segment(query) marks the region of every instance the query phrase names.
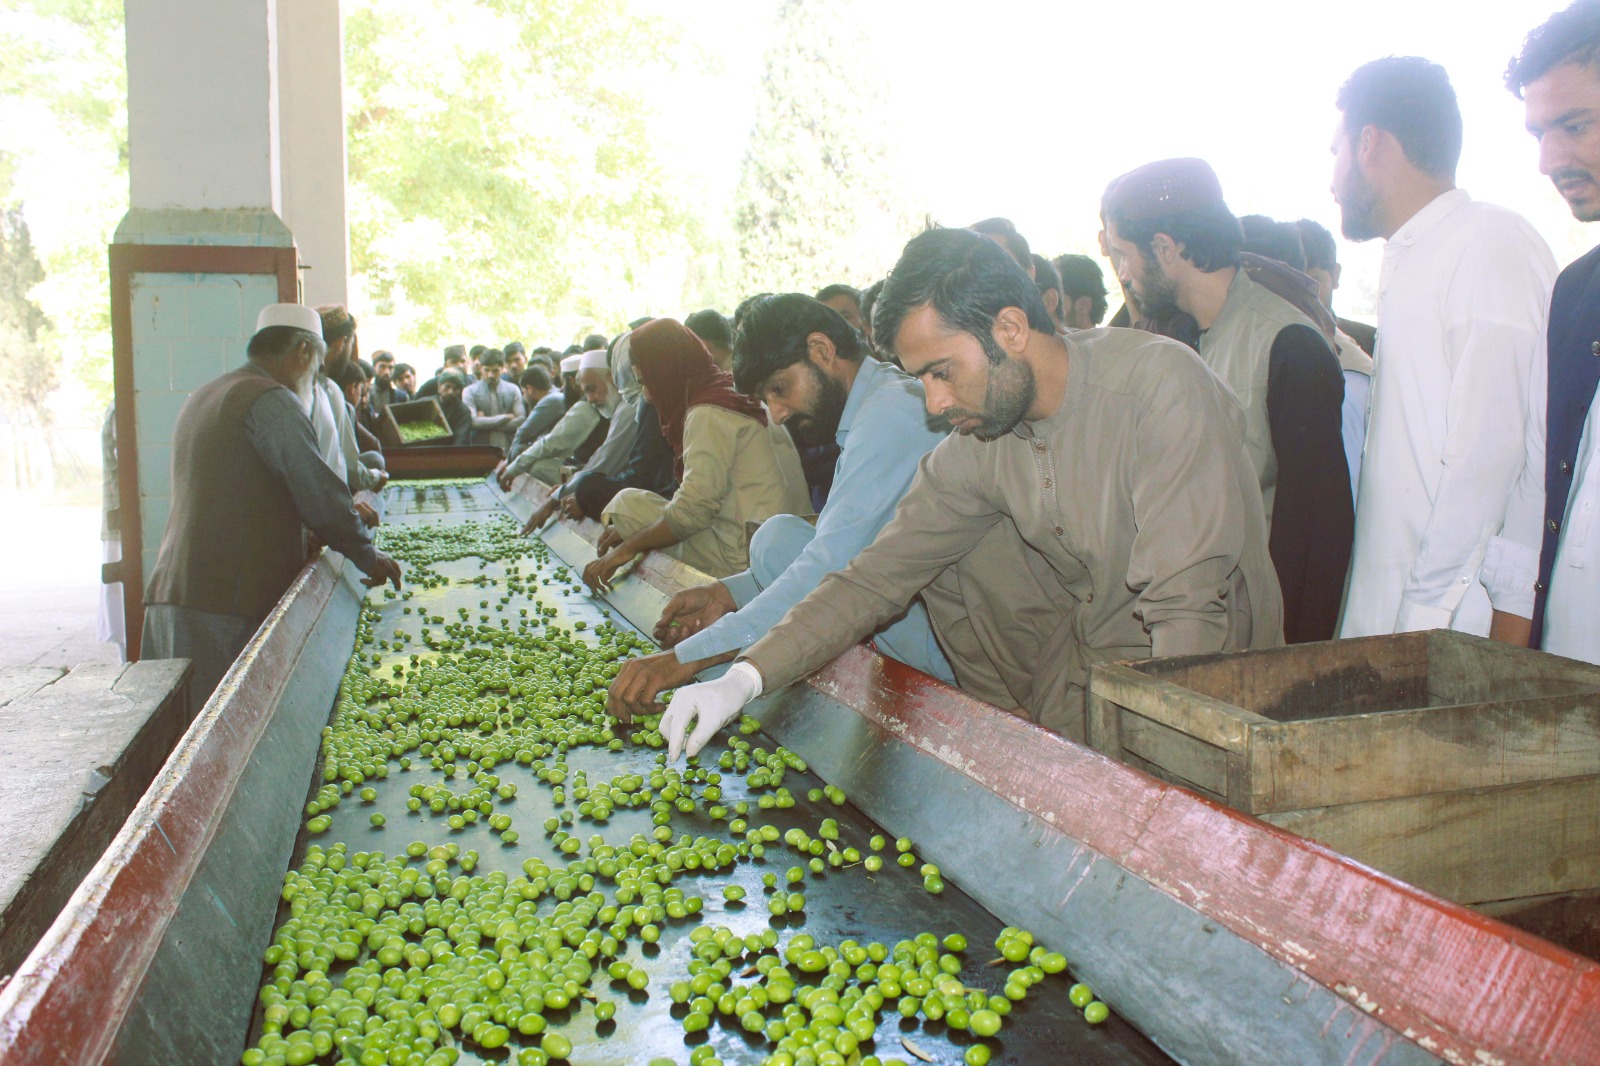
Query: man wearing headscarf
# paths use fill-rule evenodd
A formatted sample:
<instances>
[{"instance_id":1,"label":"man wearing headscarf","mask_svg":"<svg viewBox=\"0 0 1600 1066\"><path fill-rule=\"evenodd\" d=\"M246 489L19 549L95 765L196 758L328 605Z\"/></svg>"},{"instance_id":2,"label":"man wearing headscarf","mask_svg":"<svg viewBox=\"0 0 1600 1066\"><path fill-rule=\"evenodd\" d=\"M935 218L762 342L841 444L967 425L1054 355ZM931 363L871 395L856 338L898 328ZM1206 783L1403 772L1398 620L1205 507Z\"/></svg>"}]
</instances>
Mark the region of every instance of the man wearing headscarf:
<instances>
[{"instance_id":1,"label":"man wearing headscarf","mask_svg":"<svg viewBox=\"0 0 1600 1066\"><path fill-rule=\"evenodd\" d=\"M270 610L284 594L307 559L306 528L369 575L365 584L401 583L400 567L376 548L354 510L350 490L323 459L300 396L322 363L325 352L318 313L300 304L272 304L262 310L248 348L248 364L196 389L185 401L173 430L172 509L144 597L146 606L142 644L144 658L186 657L194 661L189 709L201 707Z\"/></svg>"},{"instance_id":2,"label":"man wearing headscarf","mask_svg":"<svg viewBox=\"0 0 1600 1066\"><path fill-rule=\"evenodd\" d=\"M1317 323L1293 303L1256 281L1241 265L1242 228L1225 203L1213 168L1200 159L1174 159L1148 164L1116 179L1106 197L1107 235L1123 281L1146 313L1159 317L1180 310L1192 316L1202 330L1197 347L1202 359L1232 390L1244 408L1247 450L1255 468L1270 532L1270 550L1283 593L1285 638L1289 643L1333 639L1349 562L1354 513L1342 433L1343 375L1337 359ZM1304 277L1306 306L1317 306L1311 280Z\"/></svg>"},{"instance_id":3,"label":"man wearing headscarf","mask_svg":"<svg viewBox=\"0 0 1600 1066\"><path fill-rule=\"evenodd\" d=\"M644 551L661 550L715 577L725 577L749 567L746 521L760 522L777 514L802 513L809 507L806 486L793 441L781 427L770 424L760 403L735 391L731 374L718 368L702 341L675 319L657 319L632 332L631 358L647 399L655 406L664 436L675 458L674 476L680 486L670 501L646 489L622 489L601 514L609 532L601 539L602 556L585 568L584 580L593 587L604 587L616 570Z\"/></svg>"}]
</instances>

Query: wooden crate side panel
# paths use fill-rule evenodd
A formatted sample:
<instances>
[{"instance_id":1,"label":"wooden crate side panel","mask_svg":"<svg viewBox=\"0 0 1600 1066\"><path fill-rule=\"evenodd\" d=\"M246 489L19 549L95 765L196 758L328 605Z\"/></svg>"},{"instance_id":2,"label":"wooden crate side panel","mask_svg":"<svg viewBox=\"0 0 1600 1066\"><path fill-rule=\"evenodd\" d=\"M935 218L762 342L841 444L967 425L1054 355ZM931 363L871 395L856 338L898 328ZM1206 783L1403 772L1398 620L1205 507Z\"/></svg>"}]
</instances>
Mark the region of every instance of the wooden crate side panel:
<instances>
[{"instance_id":1,"label":"wooden crate side panel","mask_svg":"<svg viewBox=\"0 0 1600 1066\"><path fill-rule=\"evenodd\" d=\"M1225 749L1208 744L1182 732L1129 711L1123 711L1121 717L1122 754L1116 757L1131 762L1130 756L1136 756L1142 764L1140 768L1178 784L1196 789L1214 797L1226 798L1228 789L1228 753Z\"/></svg>"},{"instance_id":2,"label":"wooden crate side panel","mask_svg":"<svg viewBox=\"0 0 1600 1066\"><path fill-rule=\"evenodd\" d=\"M1136 667L1142 672L1272 719L1283 720L1391 709L1421 704L1425 695L1428 667L1428 648L1424 634L1404 635L1304 644L1276 649L1188 657Z\"/></svg>"},{"instance_id":3,"label":"wooden crate side panel","mask_svg":"<svg viewBox=\"0 0 1600 1066\"><path fill-rule=\"evenodd\" d=\"M1185 779L1169 770L1129 752L1124 752L1119 761L1156 779L1190 790L1201 796L1218 803L1226 803L1226 797Z\"/></svg>"},{"instance_id":4,"label":"wooden crate side panel","mask_svg":"<svg viewBox=\"0 0 1600 1066\"><path fill-rule=\"evenodd\" d=\"M1600 780L1599 776L1395 799L1264 815L1264 820L1319 842L1358 861L1458 903L1478 903L1600 887Z\"/></svg>"},{"instance_id":5,"label":"wooden crate side panel","mask_svg":"<svg viewBox=\"0 0 1600 1066\"><path fill-rule=\"evenodd\" d=\"M1312 721L1272 724L1255 729L1251 755L1250 811L1287 811L1589 775L1600 773L1600 699L1577 696L1556 696L1539 699L1431 708Z\"/></svg>"},{"instance_id":6,"label":"wooden crate side panel","mask_svg":"<svg viewBox=\"0 0 1600 1066\"><path fill-rule=\"evenodd\" d=\"M1206 743L1232 751L1242 751L1248 742L1248 727L1268 720L1202 694L1191 692L1162 679L1149 677L1135 669L1119 664L1097 664L1091 667L1090 691L1122 708L1190 735Z\"/></svg>"},{"instance_id":7,"label":"wooden crate side panel","mask_svg":"<svg viewBox=\"0 0 1600 1066\"><path fill-rule=\"evenodd\" d=\"M1438 704L1465 704L1579 693L1600 694L1600 667L1482 638L1445 631L1434 631L1430 636L1429 701Z\"/></svg>"}]
</instances>

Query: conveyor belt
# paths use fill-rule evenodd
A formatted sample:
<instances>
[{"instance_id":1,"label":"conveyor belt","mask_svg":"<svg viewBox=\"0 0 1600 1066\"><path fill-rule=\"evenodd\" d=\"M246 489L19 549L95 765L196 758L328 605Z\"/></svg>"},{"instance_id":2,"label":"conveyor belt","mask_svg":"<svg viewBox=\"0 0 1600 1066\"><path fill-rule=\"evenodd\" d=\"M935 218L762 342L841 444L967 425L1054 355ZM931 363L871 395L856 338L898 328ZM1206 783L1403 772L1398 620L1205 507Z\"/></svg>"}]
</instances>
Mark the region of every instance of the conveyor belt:
<instances>
[{"instance_id":1,"label":"conveyor belt","mask_svg":"<svg viewBox=\"0 0 1600 1066\"><path fill-rule=\"evenodd\" d=\"M681 878L673 883L707 901L698 921L728 926L740 936L773 926L783 939L804 930L822 943L877 940L889 945L923 932L964 934L970 942L962 982L998 994L1011 967L986 965L998 954L991 945L1005 921L987 912L952 882L938 897L927 892L917 872L889 863L875 875L858 866L805 877L806 913L773 919L767 912L761 874L784 871L799 861L779 844L763 860L739 864L730 872ZM708 1039L727 1063L756 1062L772 1047L723 1023L686 1042L679 1021L686 1011L665 996L667 984L685 977L694 918L665 925L660 942L640 955L640 943L632 941L625 957L651 974L648 996L615 986L598 974L591 987L600 999L617 1003L614 1022L596 1026L592 1002L548 1015L553 1027L573 1040L572 1062L630 1066L660 1055L686 1062L690 1049ZM505 847L484 822L451 833L441 817L409 813L404 806L410 785L443 780L420 761L410 772L394 768L371 805L350 797L331 811L332 829L313 839L323 847L344 840L352 851L402 852L413 839L432 845L452 840L480 854L479 874L500 870L515 878L524 859L536 855L557 866L565 860L539 828L546 817L560 810L529 768L504 764L496 772L520 787L515 799L499 806L511 813L521 837L517 845ZM1092 1028L1066 998L1071 981L1063 975L1049 978L1012 1012L994 1045L996 1063L1120 1064L1170 1062L1161 1051L1119 1017ZM497 590L465 582L484 576L499 582L506 567L469 558L433 566L453 580L447 587L418 590L409 601L369 596L382 618L374 637L389 640L397 627L415 635L418 615L403 613L403 603L454 619L458 608L496 617ZM757 810L740 774L727 773L723 782L725 801L752 800L751 826L801 827L814 835L823 818L837 818L842 840L866 852L867 837L881 831L852 806L809 802L805 792L824 783L812 773L790 774L784 782L798 801L791 810ZM504 511L487 485L411 487L400 481L385 491L388 523L450 523ZM902 1021L889 1006L881 1016L875 1053L915 1061L898 1040L904 1034L940 1063L957 1064L973 1039L936 1023ZM585 747L569 753L568 764L601 781L628 770L647 774L655 765L655 750L630 746L616 753ZM544 590L562 622L627 624L587 591L572 592L584 559L569 559L574 583ZM606 825L576 832L600 831L614 844L652 829L648 810L617 810ZM727 837L726 827L699 811L674 816L673 831ZM740 883L748 893L743 904L725 904L720 891L728 883ZM293 863L298 867L311 840L302 832ZM724 750L719 739L702 758L709 765ZM498 1057L475 1058L467 1044L462 1061L505 1061ZM386 825L373 828L368 819L376 811L386 815ZM770 750L777 744L757 734L747 739ZM387 654L383 668L410 652ZM260 1030L259 1009L250 1042ZM505 608L516 619L518 604Z\"/></svg>"}]
</instances>

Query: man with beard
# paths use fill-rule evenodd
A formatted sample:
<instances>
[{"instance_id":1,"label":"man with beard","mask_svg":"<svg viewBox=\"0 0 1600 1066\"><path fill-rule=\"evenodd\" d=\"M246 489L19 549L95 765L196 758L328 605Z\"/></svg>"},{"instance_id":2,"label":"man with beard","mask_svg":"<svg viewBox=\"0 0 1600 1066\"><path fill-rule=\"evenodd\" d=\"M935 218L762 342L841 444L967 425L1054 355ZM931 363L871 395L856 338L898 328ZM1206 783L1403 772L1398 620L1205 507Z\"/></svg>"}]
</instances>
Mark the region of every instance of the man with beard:
<instances>
[{"instance_id":1,"label":"man with beard","mask_svg":"<svg viewBox=\"0 0 1600 1066\"><path fill-rule=\"evenodd\" d=\"M309 306L276 303L261 310L247 349L247 364L196 389L184 402L174 429L172 452L172 508L145 594L142 653L145 658L189 657L195 664L189 694L191 714L200 708L307 560L306 528L366 573L365 585L401 584L401 567L374 546L356 514L348 487L323 460L301 399L323 360L322 320Z\"/></svg>"},{"instance_id":2,"label":"man with beard","mask_svg":"<svg viewBox=\"0 0 1600 1066\"><path fill-rule=\"evenodd\" d=\"M1532 624L1533 645L1563 656L1600 663L1600 626L1593 607L1600 597L1600 539L1587 535L1600 497L1600 460L1595 455L1600 430L1594 407L1600 372L1600 248L1569 264L1555 283L1549 315L1547 393L1534 395L1536 406L1530 417L1539 425L1537 402L1548 405L1544 456L1530 450L1529 459L1544 486L1543 529ZM1526 125L1539 143L1541 172L1549 176L1579 222L1600 220L1600 1L1579 0L1532 32L1506 74L1507 88L1524 100ZM1528 579L1524 553L1522 579Z\"/></svg>"},{"instance_id":3,"label":"man with beard","mask_svg":"<svg viewBox=\"0 0 1600 1066\"><path fill-rule=\"evenodd\" d=\"M325 461L347 484L352 492L381 489L389 478L382 466L382 453L369 452L365 461L357 442L354 417L337 382L346 368L356 360L359 350L355 320L343 305L326 305L317 309L322 322L326 351L321 370L309 384L302 400L307 406L319 448ZM368 525L377 526L380 517L371 505L357 500L356 511Z\"/></svg>"},{"instance_id":4,"label":"man with beard","mask_svg":"<svg viewBox=\"0 0 1600 1066\"><path fill-rule=\"evenodd\" d=\"M878 337L924 385L926 407L958 430L928 453L889 525L843 571L832 573L721 678L678 691L660 725L673 759L685 745L695 753L750 700L809 673L899 614L949 570L963 571L964 617L927 600L934 628L962 689L1077 739L1083 738L1083 690L1093 661L1214 652L1282 644L1281 605L1255 473L1243 449L1243 414L1226 388L1185 346L1140 331L1110 329L1058 336L1031 279L1004 251L972 231L935 229L911 240L890 276L873 314Z\"/></svg>"},{"instance_id":5,"label":"man with beard","mask_svg":"<svg viewBox=\"0 0 1600 1066\"><path fill-rule=\"evenodd\" d=\"M451 445L465 446L473 443L473 412L461 398L468 385L467 375L458 370L444 370L436 377L437 385L436 399L451 429Z\"/></svg>"},{"instance_id":6,"label":"man with beard","mask_svg":"<svg viewBox=\"0 0 1600 1066\"><path fill-rule=\"evenodd\" d=\"M1455 95L1443 68L1418 57L1387 57L1358 68L1337 94L1341 120L1334 138L1333 194L1342 211L1342 231L1351 240L1385 239L1374 378L1350 577L1340 632L1345 638L1443 627L1526 645L1531 632L1533 589L1520 576L1538 550L1542 501L1536 464L1526 463L1530 432L1542 437L1539 419L1530 417L1531 394L1544 390L1545 324L1555 265L1547 245L1523 218L1500 207L1473 201L1453 180L1462 145L1462 122Z\"/></svg>"},{"instance_id":7,"label":"man with beard","mask_svg":"<svg viewBox=\"0 0 1600 1066\"><path fill-rule=\"evenodd\" d=\"M800 448L836 442L841 450L833 491L814 525L794 515L779 515L764 522L751 541L749 570L678 594L668 603L654 631L658 643L671 650L629 661L612 684L607 706L621 718L648 712L658 693L691 680L699 671L728 661L763 636L830 573L844 568L886 525L915 474L919 460L946 436L945 426L929 425L921 386L894 366L867 357L862 336L838 311L807 295L792 293L764 297L746 312L735 345L734 375L738 391L764 401L772 421L785 426ZM903 617L884 628L874 639L883 653L949 682L954 678L932 634L924 606L914 602Z\"/></svg>"},{"instance_id":8,"label":"man with beard","mask_svg":"<svg viewBox=\"0 0 1600 1066\"><path fill-rule=\"evenodd\" d=\"M1343 375L1337 359L1317 325L1301 309L1254 279L1241 265L1243 234L1239 220L1227 209L1219 182L1210 166L1200 159L1172 159L1146 165L1116 179L1106 199L1107 238L1122 281L1145 314L1160 319L1182 310L1199 324L1199 357L1231 388L1244 408L1246 448L1255 468L1270 534L1270 550L1283 594L1284 636L1291 643L1333 639L1348 567L1354 515L1342 434ZM1298 236L1291 226L1286 230L1298 253Z\"/></svg>"}]
</instances>

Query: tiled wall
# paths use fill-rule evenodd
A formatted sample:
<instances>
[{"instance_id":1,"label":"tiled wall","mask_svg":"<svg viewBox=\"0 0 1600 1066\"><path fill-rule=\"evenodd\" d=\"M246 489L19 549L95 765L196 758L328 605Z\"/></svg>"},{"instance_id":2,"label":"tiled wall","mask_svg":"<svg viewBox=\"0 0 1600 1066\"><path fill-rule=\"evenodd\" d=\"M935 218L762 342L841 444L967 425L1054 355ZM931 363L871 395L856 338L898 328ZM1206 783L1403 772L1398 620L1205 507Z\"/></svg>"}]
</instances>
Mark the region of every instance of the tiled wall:
<instances>
[{"instance_id":1,"label":"tiled wall","mask_svg":"<svg viewBox=\"0 0 1600 1066\"><path fill-rule=\"evenodd\" d=\"M139 434L138 450L145 578L152 573L170 509L172 433L180 407L192 389L245 363L245 347L261 308L278 300L277 277L264 274L144 274L130 278L134 374Z\"/></svg>"}]
</instances>

